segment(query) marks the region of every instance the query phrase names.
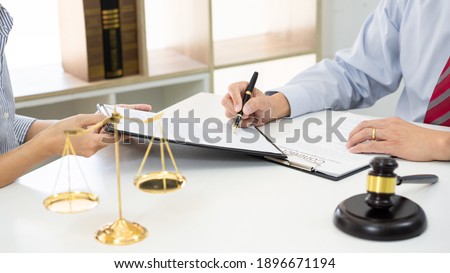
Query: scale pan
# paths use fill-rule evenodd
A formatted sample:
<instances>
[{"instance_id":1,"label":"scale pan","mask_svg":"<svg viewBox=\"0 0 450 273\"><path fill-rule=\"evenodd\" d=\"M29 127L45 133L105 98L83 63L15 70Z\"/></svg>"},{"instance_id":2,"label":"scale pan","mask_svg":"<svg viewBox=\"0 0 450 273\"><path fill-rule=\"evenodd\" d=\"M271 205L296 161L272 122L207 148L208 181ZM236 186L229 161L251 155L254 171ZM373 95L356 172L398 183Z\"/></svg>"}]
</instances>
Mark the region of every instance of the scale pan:
<instances>
[{"instance_id":1,"label":"scale pan","mask_svg":"<svg viewBox=\"0 0 450 273\"><path fill-rule=\"evenodd\" d=\"M150 193L164 193L176 191L180 189L184 186L186 182L186 178L179 173L163 171L159 171L157 172L153 172L145 174L141 176L136 177L134 183L137 188L142 191Z\"/></svg>"},{"instance_id":2,"label":"scale pan","mask_svg":"<svg viewBox=\"0 0 450 273\"><path fill-rule=\"evenodd\" d=\"M66 192L55 194L49 197L44 200L44 205L48 210L59 213L75 213L89 210L97 206L99 201L97 195L91 193L81 192L76 191L74 192Z\"/></svg>"}]
</instances>

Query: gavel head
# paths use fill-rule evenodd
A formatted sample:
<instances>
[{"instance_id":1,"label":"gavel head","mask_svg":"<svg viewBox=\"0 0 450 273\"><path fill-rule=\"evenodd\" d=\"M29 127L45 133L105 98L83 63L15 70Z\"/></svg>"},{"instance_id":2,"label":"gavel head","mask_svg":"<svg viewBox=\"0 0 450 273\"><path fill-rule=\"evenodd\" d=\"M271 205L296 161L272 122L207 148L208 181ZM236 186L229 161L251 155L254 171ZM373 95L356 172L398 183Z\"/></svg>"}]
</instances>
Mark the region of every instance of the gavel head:
<instances>
[{"instance_id":1,"label":"gavel head","mask_svg":"<svg viewBox=\"0 0 450 273\"><path fill-rule=\"evenodd\" d=\"M397 175L393 172L398 166L397 162L393 158L387 157L376 157L370 161L370 165L372 169L369 173L367 179L367 194L365 198L365 202L372 208L377 209L388 209L394 205L393 197L395 194L395 189L397 182Z\"/></svg>"}]
</instances>

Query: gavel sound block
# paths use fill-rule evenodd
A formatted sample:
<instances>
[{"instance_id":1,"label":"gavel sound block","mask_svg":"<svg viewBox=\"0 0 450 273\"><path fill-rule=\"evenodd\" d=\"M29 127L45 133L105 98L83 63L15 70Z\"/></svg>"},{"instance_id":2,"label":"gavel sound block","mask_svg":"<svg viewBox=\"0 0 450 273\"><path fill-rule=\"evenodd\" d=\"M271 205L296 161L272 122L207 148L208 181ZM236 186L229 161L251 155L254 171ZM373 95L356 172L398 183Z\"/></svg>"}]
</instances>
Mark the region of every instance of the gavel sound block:
<instances>
[{"instance_id":1,"label":"gavel sound block","mask_svg":"<svg viewBox=\"0 0 450 273\"><path fill-rule=\"evenodd\" d=\"M369 173L367 179L367 193L353 196L341 202L337 207L334 213L333 222L340 230L348 234L361 238L380 241L391 241L407 239L418 236L426 230L427 225L427 221L425 213L419 205L412 201L404 197L395 194L395 186L405 183L423 183L432 184L438 181L437 175L416 175L401 177L397 177L393 170L399 166L395 159L387 157L375 157L370 164L372 169Z\"/></svg>"}]
</instances>

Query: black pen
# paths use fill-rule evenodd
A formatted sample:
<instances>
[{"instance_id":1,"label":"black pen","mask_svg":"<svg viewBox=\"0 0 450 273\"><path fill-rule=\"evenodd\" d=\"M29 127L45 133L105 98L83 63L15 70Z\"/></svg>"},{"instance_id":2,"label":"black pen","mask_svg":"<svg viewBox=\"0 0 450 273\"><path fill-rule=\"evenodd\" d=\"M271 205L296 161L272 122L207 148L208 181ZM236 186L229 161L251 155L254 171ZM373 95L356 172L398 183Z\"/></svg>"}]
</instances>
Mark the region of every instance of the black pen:
<instances>
[{"instance_id":1,"label":"black pen","mask_svg":"<svg viewBox=\"0 0 450 273\"><path fill-rule=\"evenodd\" d=\"M235 132L242 118L243 114L243 108L246 102L252 97L252 93L258 77L258 72L254 72L250 81L245 91L243 98L242 107L240 111L237 114L233 127L233 133Z\"/></svg>"}]
</instances>

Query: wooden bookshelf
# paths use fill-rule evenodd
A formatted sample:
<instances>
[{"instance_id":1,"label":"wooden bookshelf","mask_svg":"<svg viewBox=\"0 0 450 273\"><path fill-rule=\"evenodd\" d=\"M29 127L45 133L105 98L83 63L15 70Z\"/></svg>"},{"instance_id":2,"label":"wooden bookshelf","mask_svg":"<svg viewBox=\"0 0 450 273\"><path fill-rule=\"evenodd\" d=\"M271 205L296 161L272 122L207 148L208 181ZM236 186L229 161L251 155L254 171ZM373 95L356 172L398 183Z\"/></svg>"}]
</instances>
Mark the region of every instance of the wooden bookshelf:
<instances>
[{"instance_id":1,"label":"wooden bookshelf","mask_svg":"<svg viewBox=\"0 0 450 273\"><path fill-rule=\"evenodd\" d=\"M147 51L148 73L150 77L166 75L178 75L193 72L200 72L209 71L211 64L211 54L210 37L211 25L209 17L210 9L210 0L146 0L144 5L143 14L148 27L145 31ZM162 33L164 34L164 39L159 39L155 36ZM164 45L155 45L154 40L159 40Z\"/></svg>"},{"instance_id":2,"label":"wooden bookshelf","mask_svg":"<svg viewBox=\"0 0 450 273\"><path fill-rule=\"evenodd\" d=\"M292 57L314 54L320 59L319 19L320 0L257 0L257 7L270 11L270 16L264 17L235 18L232 11L244 7L249 0L136 0L137 10L138 47L139 59L139 75L125 76L121 78L91 82L86 81L64 72L60 64L44 64L39 67L33 67L10 71L17 104L20 114L20 109L49 104L56 100L60 102L69 101L73 98L80 99L99 96L109 96L113 102L117 99L133 101L132 93L142 86L142 93L136 96L136 101L145 96L145 88L155 82L159 88L166 85L173 98L183 98L183 92L192 93L197 88L199 92L213 92L214 72L219 69L236 67ZM216 26L218 20L239 20L235 33L251 20L265 20L268 26L264 32L255 33L222 39L216 38L218 30ZM155 45L155 39L164 35L164 42L162 46ZM215 10L228 4L230 11ZM215 14L221 14L219 19L215 18ZM185 79L192 79L192 83L186 82ZM184 91L186 85L190 91ZM131 96L124 96L128 91ZM166 101L173 102L172 98ZM75 2L80 0L69 0Z\"/></svg>"},{"instance_id":3,"label":"wooden bookshelf","mask_svg":"<svg viewBox=\"0 0 450 273\"><path fill-rule=\"evenodd\" d=\"M209 68L207 64L198 61L194 59L187 55L180 53L173 49L167 48L162 49L148 50L148 72L150 77L174 76L178 75L194 73L201 72L208 72Z\"/></svg>"},{"instance_id":4,"label":"wooden bookshelf","mask_svg":"<svg viewBox=\"0 0 450 273\"><path fill-rule=\"evenodd\" d=\"M236 9L224 9L224 2L221 0L213 0L213 6L212 15L217 15L218 19L213 18L213 25L220 25L219 20L228 20L230 30L227 38L222 38L218 35L213 35L214 61L214 68L222 68L252 63L267 61L289 57L316 53L317 49L316 45L317 13L317 1L313 0L276 0L244 1L232 0L229 4L233 3ZM254 35L250 34L242 36L244 34L241 29L250 29L257 28L258 33ZM241 17L245 16L246 20L239 20L238 23L233 23L236 14ZM213 34L220 30L213 27ZM236 10L241 5L243 10ZM249 15L247 10L253 10Z\"/></svg>"},{"instance_id":5,"label":"wooden bookshelf","mask_svg":"<svg viewBox=\"0 0 450 273\"><path fill-rule=\"evenodd\" d=\"M315 52L314 40L304 41L298 41L287 39L276 34L264 34L258 35L215 42L214 46L215 58L215 68L218 69L232 66L236 66L251 63L260 62L289 57L294 56L310 54ZM228 50L231 48L235 50Z\"/></svg>"}]
</instances>

